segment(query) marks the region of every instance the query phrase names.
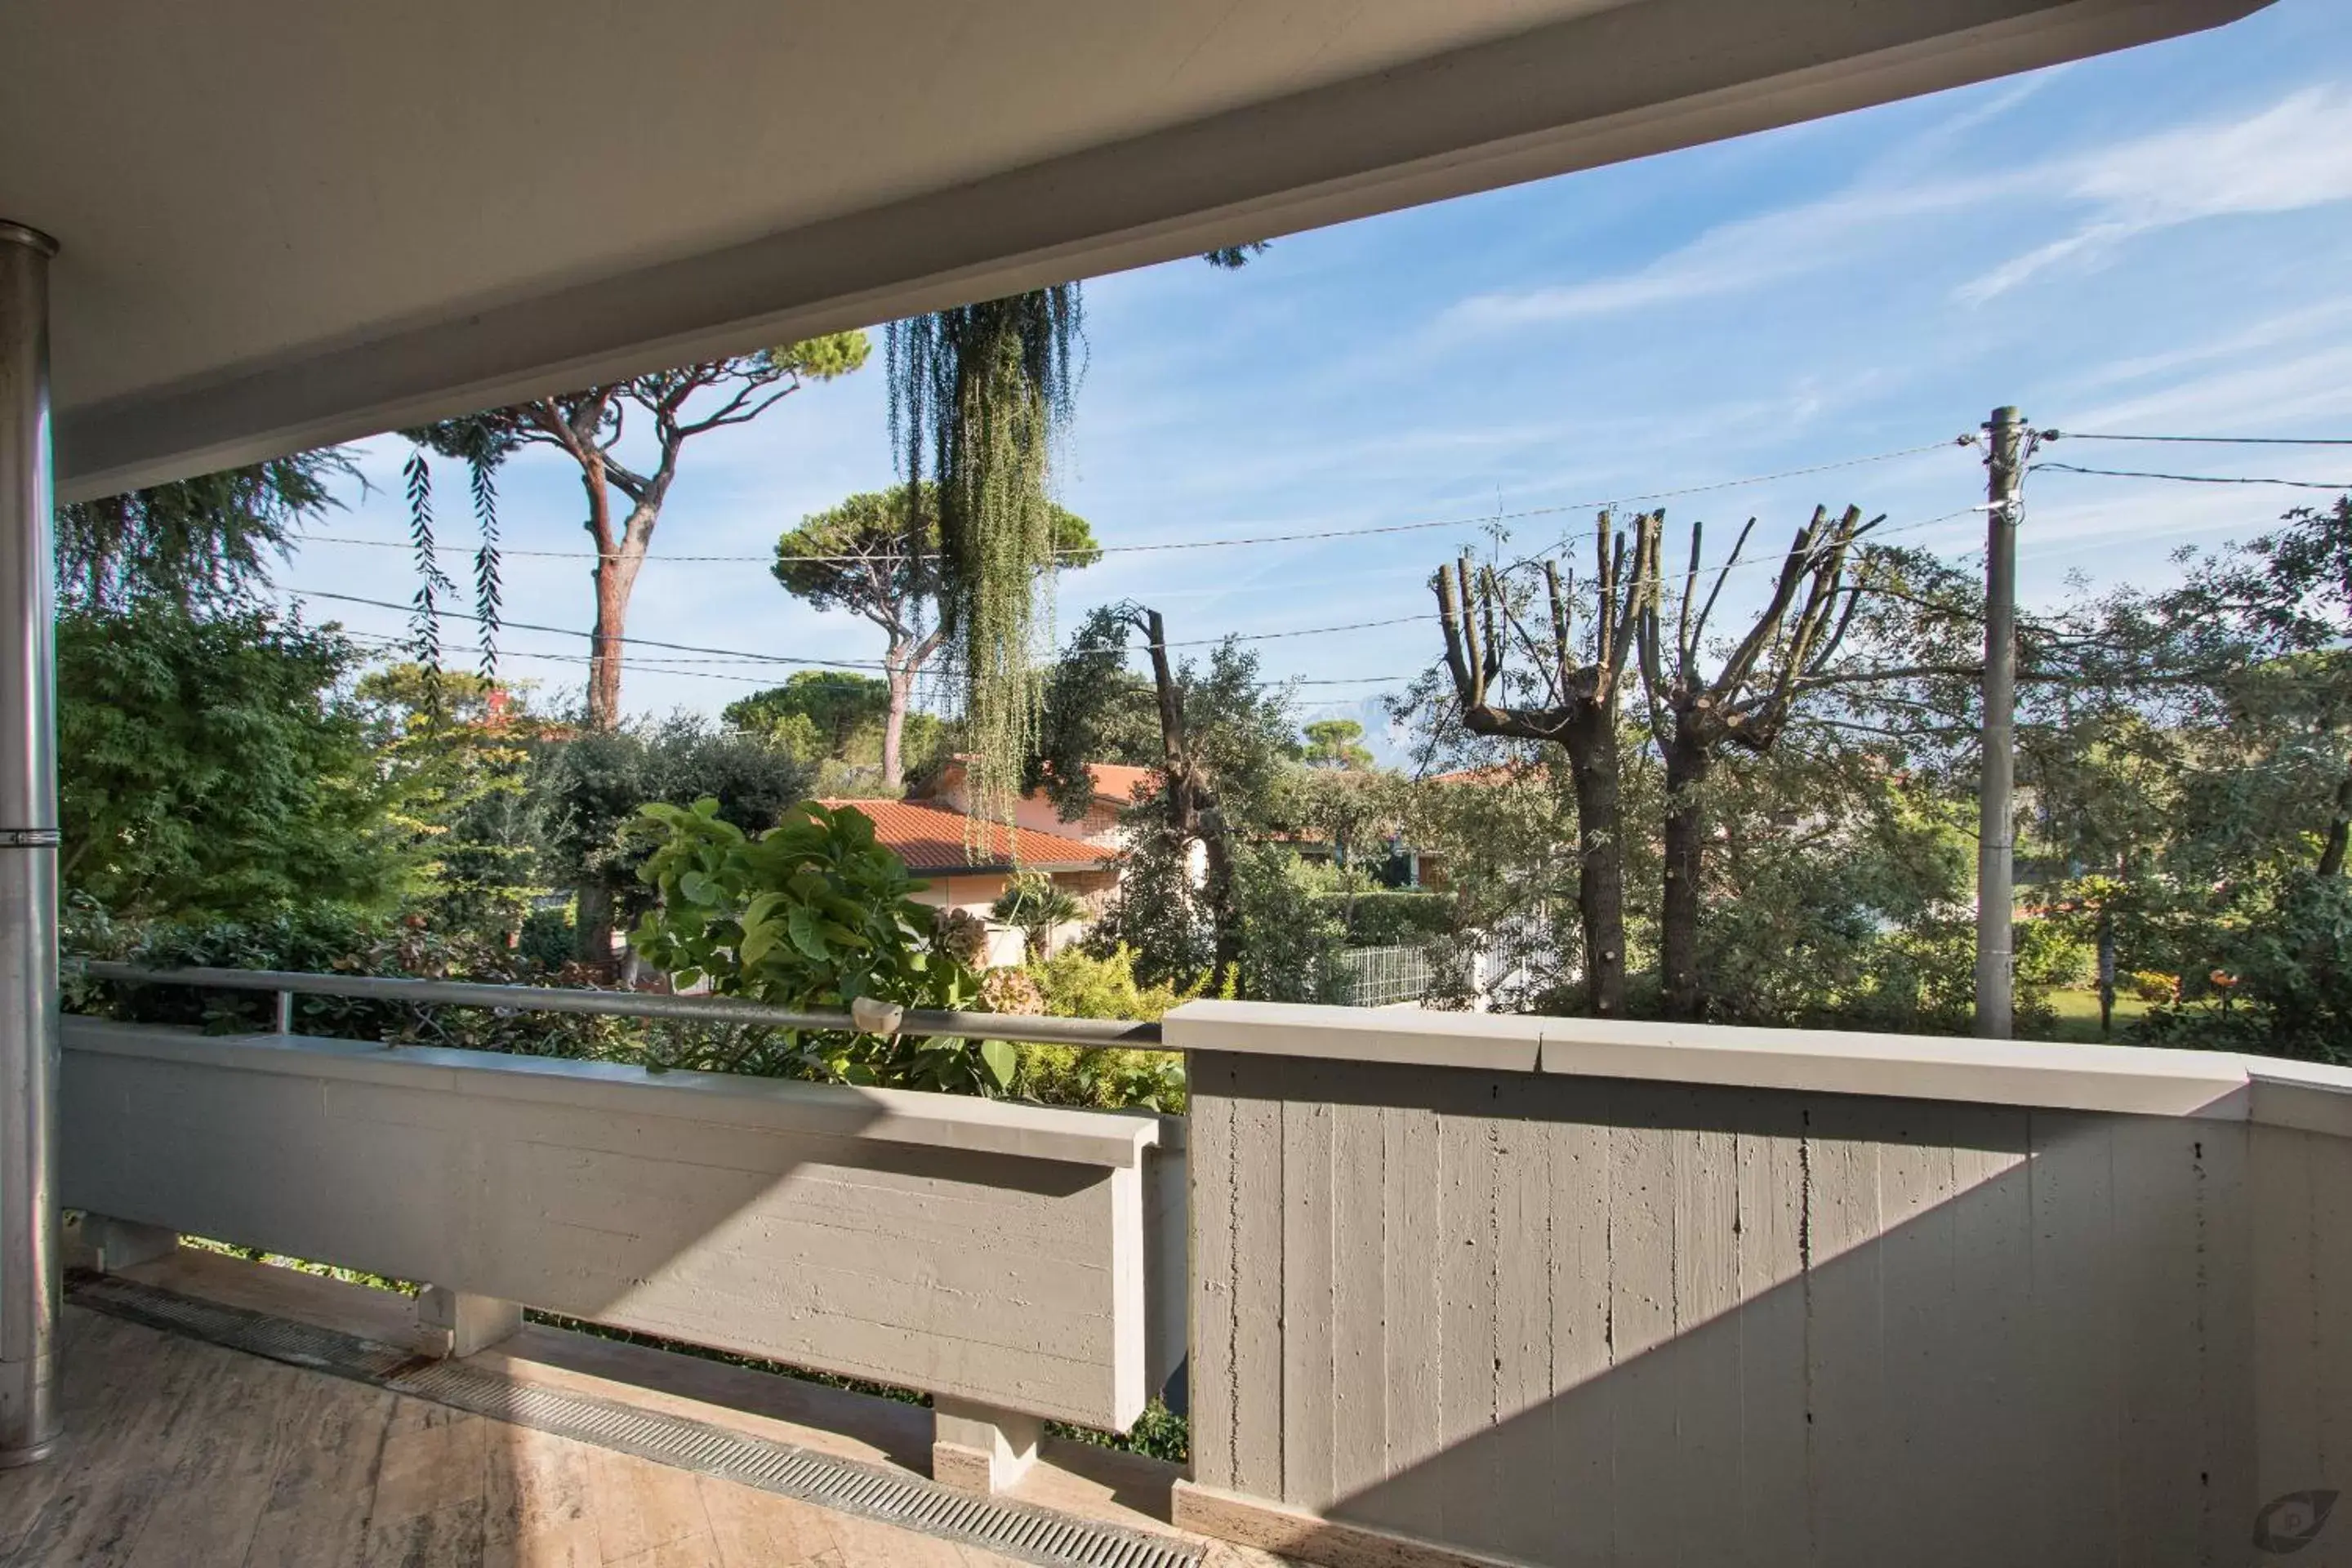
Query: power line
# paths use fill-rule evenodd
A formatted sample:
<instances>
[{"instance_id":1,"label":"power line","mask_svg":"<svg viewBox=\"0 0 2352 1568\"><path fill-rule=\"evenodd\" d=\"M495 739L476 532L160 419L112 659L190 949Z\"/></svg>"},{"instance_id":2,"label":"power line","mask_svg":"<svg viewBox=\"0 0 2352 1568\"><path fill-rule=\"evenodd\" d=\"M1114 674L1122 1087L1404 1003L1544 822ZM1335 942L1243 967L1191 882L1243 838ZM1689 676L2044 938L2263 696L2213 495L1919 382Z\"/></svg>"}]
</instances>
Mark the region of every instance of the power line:
<instances>
[{"instance_id":1,"label":"power line","mask_svg":"<svg viewBox=\"0 0 2352 1568\"><path fill-rule=\"evenodd\" d=\"M719 659L639 659L628 667L641 673L671 674L742 682L766 687L775 684L770 678L683 668L694 664L730 664L759 661L762 656L743 655ZM1414 678L1404 674L1343 678L1287 678L1255 683L1263 689L1287 686L1321 687L1400 684ZM393 635L346 630L342 635L355 642L372 645L380 651L413 649L413 639ZM500 651L499 659L520 659L583 665L593 664L591 656L512 649ZM949 672L928 669L917 672L916 679L933 683L934 690L950 683Z\"/></svg>"},{"instance_id":2,"label":"power line","mask_svg":"<svg viewBox=\"0 0 2352 1568\"><path fill-rule=\"evenodd\" d=\"M887 668L877 660L828 660L803 657L757 653L622 636L609 639L627 647L638 647L696 654L719 655L739 662L772 663L828 668L882 669ZM1154 646L1172 648L1219 645L1228 640L1259 641L1368 629L1433 620L1432 613L1334 625L1252 633L1234 633L1210 637L1171 640L1163 644L1139 644L1133 651L1150 651ZM289 588L283 591L295 596L352 604L409 614L415 605L325 591ZM591 637L590 632L502 619L498 623L502 628L570 637ZM438 610L438 616L478 624L483 617L457 610Z\"/></svg>"},{"instance_id":3,"label":"power line","mask_svg":"<svg viewBox=\"0 0 2352 1568\"><path fill-rule=\"evenodd\" d=\"M2309 447L2352 447L2352 437L2231 437L2079 432L2051 429L2040 433L2045 439L2054 441L2062 439L2179 444Z\"/></svg>"},{"instance_id":4,"label":"power line","mask_svg":"<svg viewBox=\"0 0 2352 1568\"><path fill-rule=\"evenodd\" d=\"M825 660L793 656L751 653L737 650L626 637L609 638L625 646L656 648L686 653L728 656L743 661L825 668L885 669L880 660ZM285 589L292 596L351 604L409 614L415 609L414 605L320 590ZM500 628L575 637L592 635L580 630L500 619ZM437 616L478 624L484 617L454 610L437 610Z\"/></svg>"},{"instance_id":5,"label":"power line","mask_svg":"<svg viewBox=\"0 0 2352 1568\"><path fill-rule=\"evenodd\" d=\"M1978 502L1944 514L1895 526L1871 530L1864 538L1870 542L1913 532L1984 512L1987 503ZM1700 566L1699 576L1711 576L1721 572L1748 570L1760 566L1778 567L1783 563L1784 555L1767 552L1733 559L1729 558ZM1564 538L1550 548L1513 563L1506 572L1514 572L1540 562L1560 551L1580 544L1582 541ZM1664 573L1666 576L1687 575L1687 567Z\"/></svg>"},{"instance_id":6,"label":"power line","mask_svg":"<svg viewBox=\"0 0 2352 1568\"><path fill-rule=\"evenodd\" d=\"M2092 476L2129 478L2200 484L2242 486L2271 486L2336 491L2352 490L2352 481L2313 481L2271 477L2233 477L2190 475L2155 471L2122 470L2073 465L2045 460L2031 465L2032 468Z\"/></svg>"},{"instance_id":7,"label":"power line","mask_svg":"<svg viewBox=\"0 0 2352 1568\"><path fill-rule=\"evenodd\" d=\"M699 660L640 659L636 668L653 669L695 662L791 666L821 669L886 670L887 666L880 660L829 659L756 652L624 636L610 639L625 647L709 657ZM1218 646L1229 641L1256 642L1341 633L1431 622L1441 617L1426 612L1347 623L1171 640L1163 644L1139 643L1124 649L1099 649L1105 655ZM413 605L320 590L287 588L289 595L373 607L407 615L415 612ZM1983 510L1982 502L1939 516L1875 531L1873 537L1885 537L1928 528ZM501 619L500 629L572 637L590 637L589 631ZM1762 554L1701 568L1704 573L1780 564L1778 556ZM1294 683L1305 685L1382 684L1410 677L1299 679ZM590 656L542 654L500 655L588 663ZM442 608L436 616L478 624L483 617L466 612ZM924 670L919 679L943 679L932 670ZM409 639L388 637L387 642L404 646ZM671 668L670 673L691 674L689 669Z\"/></svg>"},{"instance_id":8,"label":"power line","mask_svg":"<svg viewBox=\"0 0 2352 1568\"><path fill-rule=\"evenodd\" d=\"M1653 491L1623 492L1513 511L1402 523L1245 536L1177 541L1056 551L1058 555L1081 556L1154 552L1314 542L1486 525L1616 506L1625 502L1659 500L1748 487L1896 459L1968 444L1974 437L1967 437L1758 475ZM819 554L782 556L769 554L662 555L662 561L677 563L781 564L887 564L941 559L937 555ZM595 552L533 550L500 547L501 557L594 561L613 558ZM408 551L415 548L409 542L363 539L339 535L306 535L301 542ZM468 544L435 545L436 552L472 555L478 546Z\"/></svg>"}]
</instances>

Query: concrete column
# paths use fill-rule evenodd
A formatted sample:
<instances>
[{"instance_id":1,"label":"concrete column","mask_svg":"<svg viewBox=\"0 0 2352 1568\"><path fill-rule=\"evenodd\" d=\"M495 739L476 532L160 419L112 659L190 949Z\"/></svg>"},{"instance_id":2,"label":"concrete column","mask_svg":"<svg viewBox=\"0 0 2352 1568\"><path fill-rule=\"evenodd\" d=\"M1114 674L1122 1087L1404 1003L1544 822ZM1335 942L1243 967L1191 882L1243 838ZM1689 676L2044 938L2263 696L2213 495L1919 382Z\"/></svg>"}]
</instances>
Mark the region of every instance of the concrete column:
<instances>
[{"instance_id":1,"label":"concrete column","mask_svg":"<svg viewBox=\"0 0 2352 1568\"><path fill-rule=\"evenodd\" d=\"M1044 1432L1044 1419L941 1396L934 1396L935 1437L932 1458L932 1479L942 1486L979 1496L1010 1488L1035 1463Z\"/></svg>"},{"instance_id":2,"label":"concrete column","mask_svg":"<svg viewBox=\"0 0 2352 1568\"><path fill-rule=\"evenodd\" d=\"M83 1214L68 1236L65 1253L74 1267L86 1267L103 1274L110 1274L172 1256L179 1247L179 1235L170 1228L118 1219L100 1214Z\"/></svg>"},{"instance_id":3,"label":"concrete column","mask_svg":"<svg viewBox=\"0 0 2352 1568\"><path fill-rule=\"evenodd\" d=\"M48 393L47 266L56 244L35 230L0 220L0 1467L36 1462L51 1453L61 1432L55 1365L61 1305L54 1099L59 1051L57 933L58 825L55 773L52 466Z\"/></svg>"},{"instance_id":4,"label":"concrete column","mask_svg":"<svg viewBox=\"0 0 2352 1568\"><path fill-rule=\"evenodd\" d=\"M430 1285L424 1287L417 1299L420 1349L425 1353L444 1358L469 1356L519 1332L523 1323L522 1308L517 1303Z\"/></svg>"}]
</instances>

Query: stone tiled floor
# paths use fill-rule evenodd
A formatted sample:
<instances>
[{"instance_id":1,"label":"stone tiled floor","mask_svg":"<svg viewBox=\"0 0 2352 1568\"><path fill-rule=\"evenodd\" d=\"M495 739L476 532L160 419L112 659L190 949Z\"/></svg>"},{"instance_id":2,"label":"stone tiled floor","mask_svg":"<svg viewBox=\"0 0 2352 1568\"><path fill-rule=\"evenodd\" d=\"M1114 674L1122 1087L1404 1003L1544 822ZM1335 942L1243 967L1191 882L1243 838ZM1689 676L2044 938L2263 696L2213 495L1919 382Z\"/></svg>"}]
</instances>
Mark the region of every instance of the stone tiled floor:
<instances>
[{"instance_id":1,"label":"stone tiled floor","mask_svg":"<svg viewBox=\"0 0 2352 1568\"><path fill-rule=\"evenodd\" d=\"M640 1568L853 1568L865 1563L925 1568L992 1568L1009 1559L748 1488L68 1308L65 1390L68 1434L62 1452L45 1465L0 1474L0 1563L10 1564L368 1564Z\"/></svg>"}]
</instances>

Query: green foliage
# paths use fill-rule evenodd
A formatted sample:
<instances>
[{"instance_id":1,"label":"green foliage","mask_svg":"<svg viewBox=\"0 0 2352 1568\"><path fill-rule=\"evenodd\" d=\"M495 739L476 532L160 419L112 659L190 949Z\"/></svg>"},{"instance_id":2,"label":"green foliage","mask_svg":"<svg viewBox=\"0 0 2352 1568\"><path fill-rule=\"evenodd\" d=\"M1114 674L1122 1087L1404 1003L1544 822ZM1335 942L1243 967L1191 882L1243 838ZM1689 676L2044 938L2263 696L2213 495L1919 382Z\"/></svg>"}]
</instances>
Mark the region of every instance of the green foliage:
<instances>
[{"instance_id":1,"label":"green foliage","mask_svg":"<svg viewBox=\"0 0 2352 1568\"><path fill-rule=\"evenodd\" d=\"M1478 954L1492 956L1505 978L1490 1003L1504 1011L1544 1011L1562 1005L1578 984L1580 970L1576 908L1575 822L1563 759L1556 756L1496 772L1489 784L1421 783L1408 792L1406 834L1432 862L1442 865L1445 890L1454 901L1452 929L1426 946L1441 980L1432 1004L1466 1007L1474 999L1469 982ZM1487 754L1448 761L1493 761Z\"/></svg>"},{"instance_id":2,"label":"green foliage","mask_svg":"<svg viewBox=\"0 0 2352 1568\"><path fill-rule=\"evenodd\" d=\"M1360 743L1365 731L1360 721L1347 719L1329 719L1307 723L1302 731L1305 740L1303 760L1313 767L1355 770L1368 770L1373 765L1372 753Z\"/></svg>"},{"instance_id":3,"label":"green foliage","mask_svg":"<svg viewBox=\"0 0 2352 1568\"><path fill-rule=\"evenodd\" d=\"M1018 871L990 910L992 919L1022 931L1026 955L1033 960L1044 957L1055 929L1084 918L1085 905L1054 881L1049 873L1034 871Z\"/></svg>"},{"instance_id":4,"label":"green foliage","mask_svg":"<svg viewBox=\"0 0 2352 1568\"><path fill-rule=\"evenodd\" d=\"M1316 894L1317 901L1334 908L1345 923L1349 946L1411 946L1446 934L1454 925L1455 900L1444 892L1384 889Z\"/></svg>"},{"instance_id":5,"label":"green foliage","mask_svg":"<svg viewBox=\"0 0 2352 1568\"><path fill-rule=\"evenodd\" d=\"M2013 972L2019 987L2050 988L2077 985L2091 975L2096 959L2093 948L2059 920L2036 919L2015 921L2012 931Z\"/></svg>"},{"instance_id":6,"label":"green foliage","mask_svg":"<svg viewBox=\"0 0 2352 1568\"><path fill-rule=\"evenodd\" d=\"M503 935L519 931L542 883L529 789L533 752L551 733L546 724L530 713L524 693L472 675L398 663L363 676L353 692L379 765L397 791L393 820L421 858L414 905L434 926Z\"/></svg>"},{"instance_id":7,"label":"green foliage","mask_svg":"<svg viewBox=\"0 0 2352 1568\"><path fill-rule=\"evenodd\" d=\"M1117 890L1090 928L1084 944L1087 952L1107 958L1123 950L1130 954L1137 974L1148 984L1191 984L1212 970L1216 957L1206 903L1192 877L1184 842L1163 830L1146 830L1120 855L1121 878Z\"/></svg>"},{"instance_id":8,"label":"green foliage","mask_svg":"<svg viewBox=\"0 0 2352 1568\"><path fill-rule=\"evenodd\" d=\"M266 582L270 560L283 555L302 525L338 504L329 488L333 480L357 476L346 456L330 447L94 500L61 504L56 513L59 598L68 613L115 610L154 599L190 612L240 606Z\"/></svg>"},{"instance_id":9,"label":"green foliage","mask_svg":"<svg viewBox=\"0 0 2352 1568\"><path fill-rule=\"evenodd\" d=\"M1181 1054L1136 1048L1024 1044L1019 1047L1019 1071L1013 1092L1045 1103L1103 1109L1142 1107L1171 1114L1181 1114L1187 1102ZM1146 984L1137 979L1135 952L1118 948L1103 956L1072 948L1019 971L1034 990L1026 1009L1050 1016L1156 1022L1171 1009L1200 994L1199 984L1186 990L1168 984Z\"/></svg>"},{"instance_id":10,"label":"green foliage","mask_svg":"<svg viewBox=\"0 0 2352 1568\"><path fill-rule=\"evenodd\" d=\"M1092 611L1076 632L1045 677L1045 707L1037 745L1024 765L1024 790L1045 789L1065 820L1076 820L1093 800L1088 764L1104 763L1156 767L1164 762L1163 741L1153 681L1127 668L1130 625L1115 606Z\"/></svg>"},{"instance_id":11,"label":"green foliage","mask_svg":"<svg viewBox=\"0 0 2352 1568\"><path fill-rule=\"evenodd\" d=\"M2152 970L2137 970L2124 976L2129 994L2142 1002L2153 1005L2166 1005L2175 1002L2180 994L2181 979L2180 975Z\"/></svg>"},{"instance_id":12,"label":"green foliage","mask_svg":"<svg viewBox=\"0 0 2352 1568\"><path fill-rule=\"evenodd\" d=\"M1283 1002L1321 1002L1340 1000L1338 954L1349 942L1340 910L1320 893L1319 880L1293 853L1280 846L1260 844L1244 847L1235 858L1234 888L1241 939L1241 956L1236 977L1239 994L1252 999Z\"/></svg>"},{"instance_id":13,"label":"green foliage","mask_svg":"<svg viewBox=\"0 0 2352 1568\"><path fill-rule=\"evenodd\" d=\"M1057 537L1056 512L1048 496L1053 449L1072 414L1081 321L1079 288L1067 284L892 323L887 332L891 425L901 451L911 498L919 498L927 469L935 480L940 545L940 625L960 641L975 815L1009 823L1020 796L1023 765L1035 742L1041 692L1033 667L1046 616L1039 615L1039 595L1049 594Z\"/></svg>"},{"instance_id":14,"label":"green foliage","mask_svg":"<svg viewBox=\"0 0 2352 1568\"><path fill-rule=\"evenodd\" d=\"M934 615L947 582L936 483L922 480L911 487L854 494L822 512L813 514L778 539L772 574L784 589L820 611L846 610L874 621L897 639L919 630L929 610ZM1099 550L1087 521L1047 500L1043 505L1052 538L1053 570L1081 569L1099 560Z\"/></svg>"},{"instance_id":15,"label":"green foliage","mask_svg":"<svg viewBox=\"0 0 2352 1568\"><path fill-rule=\"evenodd\" d=\"M762 690L730 702L723 710L724 722L736 728L772 733L793 720L805 721L806 732L825 755L843 759L860 731L881 723L890 700L887 683L878 679L843 671L801 670L790 676L784 685Z\"/></svg>"},{"instance_id":16,"label":"green foliage","mask_svg":"<svg viewBox=\"0 0 2352 1568\"><path fill-rule=\"evenodd\" d=\"M1308 765L1280 768L1268 810L1282 828L1329 844L1337 866L1377 874L1386 872L1391 839L1398 838L1410 809L1410 786L1402 777L1392 773L1349 766L1317 766L1310 758Z\"/></svg>"},{"instance_id":17,"label":"green foliage","mask_svg":"<svg viewBox=\"0 0 2352 1568\"><path fill-rule=\"evenodd\" d=\"M820 764L823 795L872 793L882 783L873 770L883 761L883 734L892 697L887 681L847 672L799 671L784 683L729 703L721 714L728 725L763 735L782 750ZM902 715L901 771L919 773L943 759L950 745L950 728L935 715L916 709Z\"/></svg>"},{"instance_id":18,"label":"green foliage","mask_svg":"<svg viewBox=\"0 0 2352 1568\"><path fill-rule=\"evenodd\" d=\"M862 369L870 356L870 341L863 331L849 331L791 343L767 352L763 358L773 370L806 381L829 381Z\"/></svg>"},{"instance_id":19,"label":"green foliage","mask_svg":"<svg viewBox=\"0 0 2352 1568\"><path fill-rule=\"evenodd\" d=\"M704 798L688 809L658 803L642 808L643 833L654 845L638 875L660 895L631 937L636 951L683 987L708 981L712 993L793 1009L838 1010L863 997L914 1008L967 1009L978 997L978 978L930 942L931 910L909 897L916 889L898 858L876 843L872 821L860 812L803 802L782 824L754 837L721 817L717 800ZM975 1049L968 1042L822 1031L750 1031L739 1050L690 1065L771 1073L816 1073L844 1081L973 1092L1007 1088L1014 1073L1010 1051Z\"/></svg>"},{"instance_id":20,"label":"green foliage","mask_svg":"<svg viewBox=\"0 0 2352 1568\"><path fill-rule=\"evenodd\" d=\"M319 906L251 921L156 923L117 921L86 900L68 904L61 945L70 957L114 959L161 969L196 966L298 971L355 975L544 984L556 976L499 943L466 932L437 932L417 919L360 915ZM359 998L302 995L294 999L296 1032L331 1037L594 1059L626 1059L641 1050L642 1026L635 1021L583 1016L415 1005ZM67 1004L73 1011L129 1021L196 1026L214 1033L252 1032L274 1027L275 999L269 993L203 991L184 986L132 986L89 981L68 964Z\"/></svg>"},{"instance_id":21,"label":"green foliage","mask_svg":"<svg viewBox=\"0 0 2352 1568\"><path fill-rule=\"evenodd\" d=\"M708 796L717 801L719 818L750 833L776 825L793 804L804 797L814 773L805 761L759 735L719 731L697 717L679 715L659 722L635 723L610 731L592 731L541 748L531 784L539 837L549 870L562 883L575 885L593 881L614 887L634 879L645 846L625 838L622 829L647 802L684 805Z\"/></svg>"},{"instance_id":22,"label":"green foliage","mask_svg":"<svg viewBox=\"0 0 2352 1568\"><path fill-rule=\"evenodd\" d=\"M2337 1064L2352 1063L2352 879L2296 871L2241 903L2208 941L2217 962L2197 997L2153 1007L2134 1028L2137 1037L2154 1043L2205 1048L2246 1050Z\"/></svg>"},{"instance_id":23,"label":"green foliage","mask_svg":"<svg viewBox=\"0 0 2352 1568\"><path fill-rule=\"evenodd\" d=\"M384 909L400 894L409 866L393 814L397 789L371 755L364 719L341 690L360 656L341 636L257 609L200 616L158 598L128 612L68 610L57 626L63 884L121 916L152 919L249 918L320 903Z\"/></svg>"},{"instance_id":24,"label":"green foliage","mask_svg":"<svg viewBox=\"0 0 2352 1568\"><path fill-rule=\"evenodd\" d=\"M1073 948L1024 968L1036 985L1044 1014L1054 1016L1155 1022L1174 1007L1202 994L1202 986L1181 987L1167 983L1148 984L1139 977L1135 952L1122 948L1100 954Z\"/></svg>"},{"instance_id":25,"label":"green foliage","mask_svg":"<svg viewBox=\"0 0 2352 1568\"><path fill-rule=\"evenodd\" d=\"M1174 1414L1155 1395L1124 1436L1056 1422L1048 1423L1050 1435L1136 1454L1178 1465L1189 1463L1189 1422L1185 1416Z\"/></svg>"}]
</instances>

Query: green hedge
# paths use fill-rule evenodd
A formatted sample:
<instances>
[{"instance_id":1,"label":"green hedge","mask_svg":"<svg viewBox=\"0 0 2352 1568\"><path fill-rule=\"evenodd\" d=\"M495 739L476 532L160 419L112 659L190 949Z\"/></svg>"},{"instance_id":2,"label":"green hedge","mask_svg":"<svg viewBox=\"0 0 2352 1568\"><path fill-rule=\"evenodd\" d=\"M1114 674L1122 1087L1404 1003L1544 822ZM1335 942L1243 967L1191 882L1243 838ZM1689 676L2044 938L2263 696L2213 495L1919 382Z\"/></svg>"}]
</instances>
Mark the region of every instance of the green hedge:
<instances>
[{"instance_id":1,"label":"green hedge","mask_svg":"<svg viewBox=\"0 0 2352 1568\"><path fill-rule=\"evenodd\" d=\"M1441 892L1397 889L1357 894L1348 920L1348 940L1350 946L1389 946L1417 945L1451 930L1454 903L1451 896ZM1316 895L1336 913L1348 905L1344 894Z\"/></svg>"}]
</instances>

